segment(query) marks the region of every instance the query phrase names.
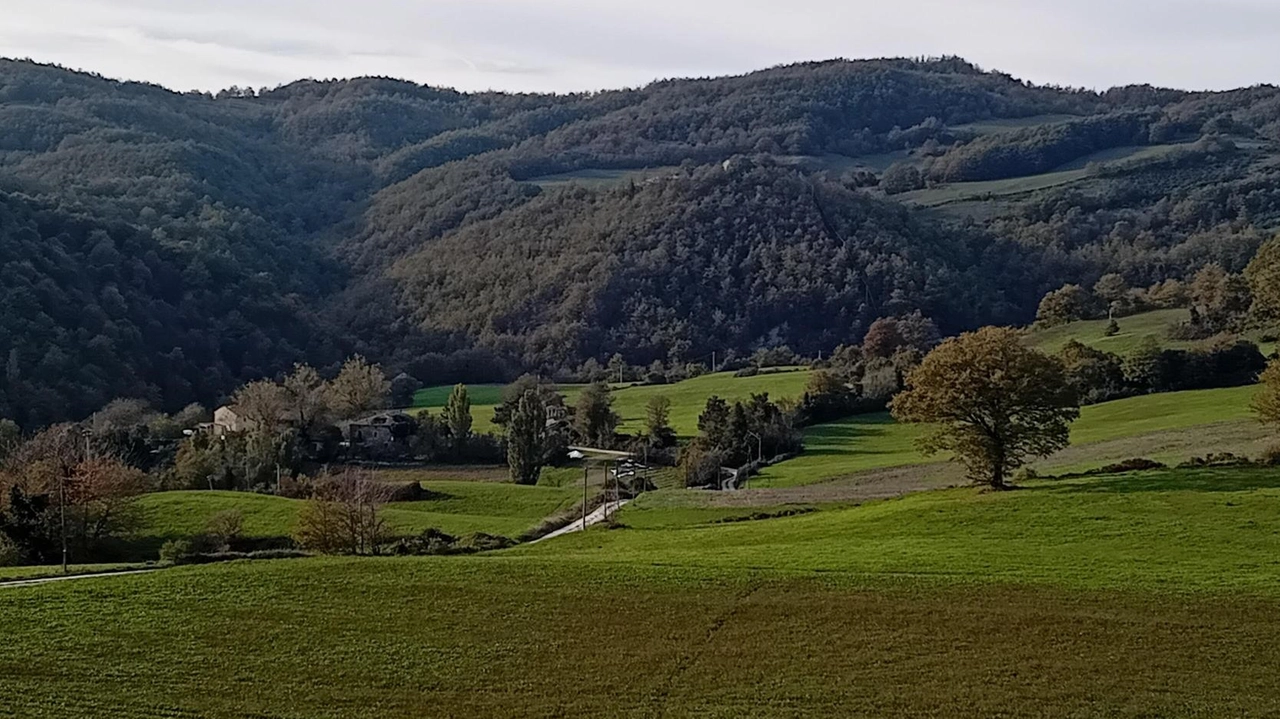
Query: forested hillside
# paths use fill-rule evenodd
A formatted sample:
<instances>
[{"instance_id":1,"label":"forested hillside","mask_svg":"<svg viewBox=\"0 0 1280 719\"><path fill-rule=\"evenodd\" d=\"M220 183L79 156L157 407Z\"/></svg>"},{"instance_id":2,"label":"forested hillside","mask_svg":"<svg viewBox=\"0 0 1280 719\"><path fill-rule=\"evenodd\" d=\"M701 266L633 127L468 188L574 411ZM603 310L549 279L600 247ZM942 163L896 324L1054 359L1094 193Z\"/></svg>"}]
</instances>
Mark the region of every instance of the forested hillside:
<instances>
[{"instance_id":1,"label":"forested hillside","mask_svg":"<svg viewBox=\"0 0 1280 719\"><path fill-rule=\"evenodd\" d=\"M1099 93L1031 85L956 59L810 62L732 78L663 81L640 89L564 96L461 93L382 78L298 83L270 90L187 95L19 61L0 61L0 354L0 414L30 425L86 415L114 396L142 397L171 410L192 401L215 402L240 383L307 361L325 369L353 351L429 382L500 380L524 370L563 371L619 353L633 363L693 361L709 353L784 345L812 354L859 340L873 319L920 309L946 330L1031 319L1045 290L1118 271L1137 285L1190 274L1211 261L1239 271L1280 218L1280 91L1270 86L1209 95L1134 86Z\"/></svg>"}]
</instances>

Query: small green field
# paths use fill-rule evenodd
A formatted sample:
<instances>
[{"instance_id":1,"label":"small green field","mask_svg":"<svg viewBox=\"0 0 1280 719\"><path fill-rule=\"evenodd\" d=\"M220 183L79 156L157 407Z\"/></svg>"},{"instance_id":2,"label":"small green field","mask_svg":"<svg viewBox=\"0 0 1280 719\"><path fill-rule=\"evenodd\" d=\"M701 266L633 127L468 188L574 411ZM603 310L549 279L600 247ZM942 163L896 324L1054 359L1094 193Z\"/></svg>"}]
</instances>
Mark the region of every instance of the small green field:
<instances>
[{"instance_id":1,"label":"small green field","mask_svg":"<svg viewBox=\"0 0 1280 719\"><path fill-rule=\"evenodd\" d=\"M1188 311L1184 309L1170 309L1142 313L1128 317L1116 318L1121 332L1111 337L1105 336L1108 320L1084 320L1046 328L1030 328L1027 335L1027 344L1048 353L1057 353L1069 342L1074 340L1086 345L1122 356L1128 355L1149 337L1155 338L1161 346L1173 348L1187 348L1194 343L1176 341L1168 339L1168 329L1173 324L1188 319Z\"/></svg>"},{"instance_id":2,"label":"small green field","mask_svg":"<svg viewBox=\"0 0 1280 719\"><path fill-rule=\"evenodd\" d=\"M443 385L420 389L415 393L412 408L443 408L454 389L454 385ZM481 384L477 385L467 385L468 395L472 405L496 405L501 403L504 385L496 384Z\"/></svg>"},{"instance_id":3,"label":"small green field","mask_svg":"<svg viewBox=\"0 0 1280 719\"><path fill-rule=\"evenodd\" d=\"M502 483L454 481L432 481L424 484L432 495L424 501L390 503L382 511L389 527L396 534L411 535L432 527L456 535L479 532L515 537L534 526L544 518L573 504L580 496L580 490L570 485L559 487L542 486L526 487ZM140 501L145 520L138 543L153 552L167 539L185 538L202 533L212 517L222 511L235 510L244 516L244 537L259 539L291 536L302 501L266 495L237 492L188 491L145 494Z\"/></svg>"},{"instance_id":4,"label":"small green field","mask_svg":"<svg viewBox=\"0 0 1280 719\"><path fill-rule=\"evenodd\" d=\"M768 372L752 377L735 378L731 372L706 375L671 385L637 386L614 391L614 409L622 418L621 432L634 432L642 429L648 401L655 396L664 396L671 400L671 425L680 436L689 437L697 435L697 419L704 409L709 396L718 396L730 402L747 400L754 393L768 393L771 399L796 398L803 395L810 373L804 370Z\"/></svg>"},{"instance_id":5,"label":"small green field","mask_svg":"<svg viewBox=\"0 0 1280 719\"><path fill-rule=\"evenodd\" d=\"M1188 309L1168 309L1142 313L1116 319L1121 332L1111 337L1105 336L1108 320L1083 320L1046 328L1034 327L1028 330L1027 339L1028 345L1049 353L1056 353L1071 340L1121 356L1129 354L1139 347L1148 337L1154 338L1161 347L1173 349L1188 349L1196 346L1196 342L1169 339L1168 332L1170 326L1188 319ZM1269 355L1276 350L1275 343L1261 343L1259 333L1251 333L1245 337L1259 343L1259 347L1264 354Z\"/></svg>"},{"instance_id":6,"label":"small green field","mask_svg":"<svg viewBox=\"0 0 1280 719\"><path fill-rule=\"evenodd\" d=\"M697 434L697 420L710 396L718 396L731 402L748 399L752 393L768 393L772 399L795 398L803 395L810 373L797 367L775 371L771 369L752 377L737 377L727 372L710 374L667 385L629 385L617 387L612 391L614 409L622 418L620 431L633 433L642 429L648 401L655 396L664 396L672 401L670 423L679 435L687 437ZM473 395L473 430L478 433L496 432L498 428L492 422L494 411L500 402L502 387L495 385L481 385ZM442 386L420 390L415 400L415 407L442 407L453 387ZM570 405L575 402L583 385L563 385L557 387Z\"/></svg>"}]
</instances>

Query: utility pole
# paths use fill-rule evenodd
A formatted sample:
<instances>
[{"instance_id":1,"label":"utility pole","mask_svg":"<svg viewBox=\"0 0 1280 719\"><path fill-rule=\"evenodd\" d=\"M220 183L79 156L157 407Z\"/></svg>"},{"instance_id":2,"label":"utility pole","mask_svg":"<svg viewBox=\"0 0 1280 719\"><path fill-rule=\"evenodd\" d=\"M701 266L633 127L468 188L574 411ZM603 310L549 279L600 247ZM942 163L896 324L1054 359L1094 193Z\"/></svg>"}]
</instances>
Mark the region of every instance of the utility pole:
<instances>
[{"instance_id":1,"label":"utility pole","mask_svg":"<svg viewBox=\"0 0 1280 719\"><path fill-rule=\"evenodd\" d=\"M65 511L66 502L65 481L65 471L60 473L59 482L59 506L62 561L62 570L64 575L69 574L68 559L68 548Z\"/></svg>"},{"instance_id":2,"label":"utility pole","mask_svg":"<svg viewBox=\"0 0 1280 719\"><path fill-rule=\"evenodd\" d=\"M717 371L717 359L716 352L713 350L712 355L711 372L714 373Z\"/></svg>"},{"instance_id":3,"label":"utility pole","mask_svg":"<svg viewBox=\"0 0 1280 719\"><path fill-rule=\"evenodd\" d=\"M587 527L586 521L587 519L588 494L589 474L589 458L584 457L583 461L584 465L583 491L582 508L582 530L585 531Z\"/></svg>"}]
</instances>

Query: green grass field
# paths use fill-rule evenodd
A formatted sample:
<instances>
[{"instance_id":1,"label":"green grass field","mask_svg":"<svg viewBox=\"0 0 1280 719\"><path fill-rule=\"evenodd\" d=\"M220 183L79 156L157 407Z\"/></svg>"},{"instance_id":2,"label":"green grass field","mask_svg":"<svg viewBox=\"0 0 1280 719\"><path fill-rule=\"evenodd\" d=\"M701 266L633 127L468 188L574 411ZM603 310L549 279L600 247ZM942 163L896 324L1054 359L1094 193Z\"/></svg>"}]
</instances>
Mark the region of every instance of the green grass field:
<instances>
[{"instance_id":1,"label":"green grass field","mask_svg":"<svg viewBox=\"0 0 1280 719\"><path fill-rule=\"evenodd\" d=\"M1193 343L1170 340L1167 333L1170 324L1188 319L1188 310L1180 309L1153 311L1116 319L1121 333L1111 337L1104 336L1108 320L1085 320L1047 328L1033 328L1028 331L1027 344L1048 353L1056 353L1072 340L1121 356L1131 353L1148 337L1154 337L1163 347L1184 348L1190 347Z\"/></svg>"},{"instance_id":2,"label":"green grass field","mask_svg":"<svg viewBox=\"0 0 1280 719\"><path fill-rule=\"evenodd\" d=\"M858 575L921 576L959 582L996 581L1087 589L1108 589L1177 587L1181 590L1231 590L1280 597L1280 532L1274 530L1274 509L1280 497L1280 469L1233 469L1171 470L1028 483L1022 490L992 493L970 488L918 493L891 500L786 518L708 526L701 519L682 527L635 519L639 526L659 524L663 531L600 531L515 550L519 555L574 557L584 562L637 563L724 568L757 567L804 572L840 572ZM631 514L668 513L666 508L643 509L623 509L620 521L631 525Z\"/></svg>"},{"instance_id":3,"label":"green grass field","mask_svg":"<svg viewBox=\"0 0 1280 719\"><path fill-rule=\"evenodd\" d=\"M665 396L672 401L670 422L679 435L689 437L697 434L697 419L705 407L706 400L713 395L731 401L747 400L753 393L766 392L774 399L799 397L803 394L810 372L800 369L781 371L771 371L752 377L738 378L727 372L711 374L668 385L631 385L615 388L612 393L614 409L622 418L620 431L633 433L642 429L648 401L655 396ZM493 413L500 401L502 386L482 385L475 388L472 397L473 430L478 433L496 432L498 428L492 423ZM415 407L432 409L443 406L452 388L442 386L420 390L415 399ZM570 405L576 401L582 385L557 386Z\"/></svg>"},{"instance_id":4,"label":"green grass field","mask_svg":"<svg viewBox=\"0 0 1280 719\"><path fill-rule=\"evenodd\" d=\"M1133 456L1145 456L1172 463L1189 459L1192 455L1221 451L1217 435L1205 432L1207 426L1225 423L1252 423L1253 416L1249 406L1257 387L1242 387L1140 396L1082 408L1080 419L1072 425L1072 442L1077 450L1066 465L1054 463L1053 457L1039 466L1056 471L1079 471ZM805 433L806 450L798 457L766 469L750 482L752 487L790 487L816 483L878 469L944 461L945 457L924 457L916 449L913 441L927 430L923 426L898 424L886 415L868 415L810 428ZM1091 458L1086 447L1112 441L1171 431L1183 432L1193 440L1176 454L1158 451L1119 456L1101 452ZM1193 439L1201 434L1206 441L1198 445Z\"/></svg>"},{"instance_id":5,"label":"green grass field","mask_svg":"<svg viewBox=\"0 0 1280 719\"><path fill-rule=\"evenodd\" d=\"M412 407L436 409L444 407L454 388L452 384L419 389L415 394ZM496 405L501 403L504 385L496 384L467 385L469 399L473 405Z\"/></svg>"},{"instance_id":6,"label":"green grass field","mask_svg":"<svg viewBox=\"0 0 1280 719\"><path fill-rule=\"evenodd\" d=\"M680 436L689 437L697 435L697 419L704 409L709 396L718 396L730 402L746 400L754 393L768 393L772 399L795 398L802 395L809 379L809 371L786 371L762 374L752 377L736 378L730 373L711 374L670 385L638 386L613 392L614 409L622 418L621 432L634 432L642 429L648 401L655 396L666 396L672 403L670 420L672 426Z\"/></svg>"},{"instance_id":7,"label":"green grass field","mask_svg":"<svg viewBox=\"0 0 1280 719\"><path fill-rule=\"evenodd\" d=\"M490 555L438 558L293 560L176 568L151 574L0 590L0 716L64 717L540 717L575 715L645 717L968 716L1265 717L1280 712L1274 677L1280 665L1280 534L1273 530L1280 475L1276 470L1160 471L1044 483L1007 493L948 490L782 518L717 524L726 513L696 513L655 501L622 510L623 529L603 529Z\"/></svg>"},{"instance_id":8,"label":"green grass field","mask_svg":"<svg viewBox=\"0 0 1280 719\"><path fill-rule=\"evenodd\" d=\"M503 483L456 481L431 481L423 483L432 494L426 501L389 503L382 512L392 533L400 535L416 534L430 527L455 535L479 532L515 537L534 526L544 518L573 504L580 496L580 490L571 485L526 487ZM272 496L238 492L189 491L147 494L140 500L145 519L138 543L152 553L166 540L193 536L203 532L211 517L222 511L235 510L243 513L245 537L252 538L286 537L292 534L302 501Z\"/></svg>"},{"instance_id":9,"label":"green grass field","mask_svg":"<svg viewBox=\"0 0 1280 719\"><path fill-rule=\"evenodd\" d=\"M1112 337L1105 336L1108 320L1084 320L1048 328L1031 328L1026 336L1028 345L1049 353L1056 353L1072 339L1092 347L1122 356L1128 355L1149 337L1153 337L1163 347L1173 349L1190 349L1198 343L1191 341L1172 340L1168 336L1168 328L1173 324L1187 320L1189 316L1187 309L1170 309L1147 312L1116 319L1121 331ZM1276 348L1274 343L1259 343L1262 354L1270 355ZM1259 333L1251 333L1245 337L1259 342Z\"/></svg>"}]
</instances>

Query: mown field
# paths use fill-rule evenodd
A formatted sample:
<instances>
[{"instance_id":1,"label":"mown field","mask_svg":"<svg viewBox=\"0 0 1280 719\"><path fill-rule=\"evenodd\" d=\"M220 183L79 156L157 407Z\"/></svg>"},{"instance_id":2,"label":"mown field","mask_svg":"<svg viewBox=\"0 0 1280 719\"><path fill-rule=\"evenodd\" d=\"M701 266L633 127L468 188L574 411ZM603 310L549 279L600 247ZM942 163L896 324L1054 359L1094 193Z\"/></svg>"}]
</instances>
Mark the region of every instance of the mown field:
<instances>
[{"instance_id":1,"label":"mown field","mask_svg":"<svg viewBox=\"0 0 1280 719\"><path fill-rule=\"evenodd\" d=\"M1270 716L1280 712L1274 677L1280 662L1280 535L1272 527L1280 480L1276 470L1210 470L1144 473L1035 484L1017 492L941 491L784 518L712 524L726 513L699 516L660 504L623 510L624 529L602 529L483 557L294 560L182 568L151 574L0 591L0 716L382 717L729 716L1120 716L1125 717Z\"/></svg>"}]
</instances>

